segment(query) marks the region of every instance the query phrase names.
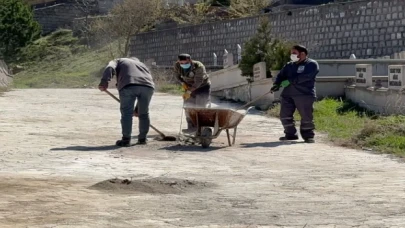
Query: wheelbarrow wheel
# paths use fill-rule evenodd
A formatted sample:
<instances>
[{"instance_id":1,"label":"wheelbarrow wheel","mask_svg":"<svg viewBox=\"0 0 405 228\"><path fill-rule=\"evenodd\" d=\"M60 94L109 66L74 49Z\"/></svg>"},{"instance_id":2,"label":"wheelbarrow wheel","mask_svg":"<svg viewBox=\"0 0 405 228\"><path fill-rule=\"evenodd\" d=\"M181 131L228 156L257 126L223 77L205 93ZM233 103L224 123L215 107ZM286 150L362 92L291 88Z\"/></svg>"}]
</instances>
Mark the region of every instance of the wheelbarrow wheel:
<instances>
[{"instance_id":1,"label":"wheelbarrow wheel","mask_svg":"<svg viewBox=\"0 0 405 228\"><path fill-rule=\"evenodd\" d=\"M211 136L212 138L212 132L211 128L204 128L202 132L201 133L201 138L202 136L201 140L202 148L208 148L210 145L212 141Z\"/></svg>"}]
</instances>

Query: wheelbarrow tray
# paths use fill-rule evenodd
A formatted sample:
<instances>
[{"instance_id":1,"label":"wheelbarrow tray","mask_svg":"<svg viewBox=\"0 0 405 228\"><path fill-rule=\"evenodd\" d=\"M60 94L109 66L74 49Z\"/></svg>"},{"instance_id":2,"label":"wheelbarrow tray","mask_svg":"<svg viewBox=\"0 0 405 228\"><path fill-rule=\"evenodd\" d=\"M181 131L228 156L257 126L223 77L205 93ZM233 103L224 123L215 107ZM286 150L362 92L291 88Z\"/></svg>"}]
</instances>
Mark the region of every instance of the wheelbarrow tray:
<instances>
[{"instance_id":1,"label":"wheelbarrow tray","mask_svg":"<svg viewBox=\"0 0 405 228\"><path fill-rule=\"evenodd\" d=\"M224 109L202 108L184 108L187 114L190 116L191 120L196 127L198 125L206 127L215 127L217 115L218 117L218 127L222 129L230 129L234 128L241 122L245 115L241 113L234 110L228 109Z\"/></svg>"},{"instance_id":2,"label":"wheelbarrow tray","mask_svg":"<svg viewBox=\"0 0 405 228\"><path fill-rule=\"evenodd\" d=\"M250 109L242 110L245 112L239 112L235 110L230 109L218 108L201 108L185 107L184 109L186 113L190 118L192 122L197 128L197 132L194 138L202 140L209 140L217 138L223 130L226 130L228 138L228 142L230 146L235 143L235 140L237 127L246 115ZM205 134L203 129L208 128L214 128L213 132L209 134ZM232 144L230 140L229 129L234 129L233 140Z\"/></svg>"}]
</instances>

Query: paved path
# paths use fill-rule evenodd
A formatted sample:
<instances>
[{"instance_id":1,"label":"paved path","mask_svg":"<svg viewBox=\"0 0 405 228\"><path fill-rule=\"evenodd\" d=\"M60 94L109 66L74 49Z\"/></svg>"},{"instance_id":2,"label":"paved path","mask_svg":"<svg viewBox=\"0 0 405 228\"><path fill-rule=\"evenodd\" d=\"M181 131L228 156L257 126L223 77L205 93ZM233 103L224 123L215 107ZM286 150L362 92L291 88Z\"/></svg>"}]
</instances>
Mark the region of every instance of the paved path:
<instances>
[{"instance_id":1,"label":"paved path","mask_svg":"<svg viewBox=\"0 0 405 228\"><path fill-rule=\"evenodd\" d=\"M374 155L365 152L335 147L320 143L310 145L301 143L290 144L276 142L282 131L278 120L266 118L257 114L248 115L241 124L236 147L226 147L225 133L214 142L209 150L203 150L199 147L181 146L176 142L168 143L153 141L148 145L117 149L113 145L120 135L118 104L107 95L95 90L47 90L17 90L0 97L0 228L14 227L188 227L326 227L405 227L405 165L382 155ZM207 183L206 189L191 188L180 194L158 194L151 191L125 193L119 190L109 192L91 188L96 183L114 178L150 179L155 178L174 178ZM153 124L168 134L176 134L179 130L181 107L181 98L156 93L151 110ZM158 134L151 131L151 139ZM136 134L138 125L135 121L134 128Z\"/></svg>"}]
</instances>

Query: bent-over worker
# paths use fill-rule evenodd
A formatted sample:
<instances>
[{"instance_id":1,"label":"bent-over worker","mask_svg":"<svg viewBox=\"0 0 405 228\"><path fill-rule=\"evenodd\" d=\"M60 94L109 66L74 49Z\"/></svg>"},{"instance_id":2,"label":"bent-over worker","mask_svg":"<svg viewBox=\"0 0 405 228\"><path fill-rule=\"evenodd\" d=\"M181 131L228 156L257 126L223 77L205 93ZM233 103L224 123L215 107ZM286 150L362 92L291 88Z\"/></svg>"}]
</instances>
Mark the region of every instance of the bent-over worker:
<instances>
[{"instance_id":1,"label":"bent-over worker","mask_svg":"<svg viewBox=\"0 0 405 228\"><path fill-rule=\"evenodd\" d=\"M150 71L145 64L135 57L129 58L121 58L115 59L109 62L104 71L99 87L100 91L105 91L108 87L109 82L115 74L116 75L117 83L117 89L119 90L122 134L122 139L117 141L115 145L125 147L130 146L133 120L133 115L139 117L139 132L137 144L146 144L147 135L149 131L150 124L149 107L152 97L154 93L155 85ZM137 102L136 107L134 108L136 100Z\"/></svg>"},{"instance_id":2,"label":"bent-over worker","mask_svg":"<svg viewBox=\"0 0 405 228\"><path fill-rule=\"evenodd\" d=\"M177 61L174 66L174 72L177 79L182 85L183 89L186 91L183 96L184 102L184 107L201 107L203 108L211 106L211 102L210 98L211 92L211 83L208 75L206 71L205 67L200 61L192 60L190 54L180 54ZM188 127L184 132L190 133L197 131L196 126L192 122L190 116L186 115L186 119Z\"/></svg>"},{"instance_id":3,"label":"bent-over worker","mask_svg":"<svg viewBox=\"0 0 405 228\"><path fill-rule=\"evenodd\" d=\"M280 118L284 129L285 136L280 138L280 140L298 140L297 131L295 127L294 114L296 108L301 116L300 133L305 142L310 143L314 143L314 131L315 127L313 119L313 105L316 99L316 91L315 86L316 76L319 71L319 66L316 61L307 57L308 53L307 49L303 46L297 45L291 49L291 62L287 63L278 74L275 82L271 90L272 92L277 91L283 86L284 88L280 96L281 102Z\"/></svg>"}]
</instances>

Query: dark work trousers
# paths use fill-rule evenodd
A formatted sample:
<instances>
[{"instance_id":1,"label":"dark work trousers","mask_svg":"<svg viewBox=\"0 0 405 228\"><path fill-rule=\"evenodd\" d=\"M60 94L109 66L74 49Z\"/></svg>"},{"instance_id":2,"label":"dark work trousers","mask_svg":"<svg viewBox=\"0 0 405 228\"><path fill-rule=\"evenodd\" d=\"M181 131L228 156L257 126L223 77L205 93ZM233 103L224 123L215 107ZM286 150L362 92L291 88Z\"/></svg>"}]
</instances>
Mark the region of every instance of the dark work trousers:
<instances>
[{"instance_id":1,"label":"dark work trousers","mask_svg":"<svg viewBox=\"0 0 405 228\"><path fill-rule=\"evenodd\" d=\"M315 134L314 131L315 127L313 119L313 105L316 98L312 96L307 96L295 96L289 97L281 96L281 105L280 116L281 122L284 128L284 132L286 136L293 136L297 135L297 131L295 127L295 123L294 116L295 110L297 109L301 117L300 132L303 139L314 138Z\"/></svg>"},{"instance_id":2,"label":"dark work trousers","mask_svg":"<svg viewBox=\"0 0 405 228\"><path fill-rule=\"evenodd\" d=\"M210 85L206 85L192 92L190 98L184 101L184 107L208 108L212 107L211 106L211 101L210 97L211 93L211 87ZM186 119L188 127L188 129L194 128L196 127L192 122L190 117L186 114Z\"/></svg>"},{"instance_id":3,"label":"dark work trousers","mask_svg":"<svg viewBox=\"0 0 405 228\"><path fill-rule=\"evenodd\" d=\"M121 120L122 130L122 135L126 138L130 138L132 134L133 115L135 103L137 100L138 104L139 126L138 125L139 131L138 140L145 140L149 131L150 123L149 111L149 107L152 97L154 93L154 89L150 87L139 85L128 85L119 91L120 101Z\"/></svg>"}]
</instances>

